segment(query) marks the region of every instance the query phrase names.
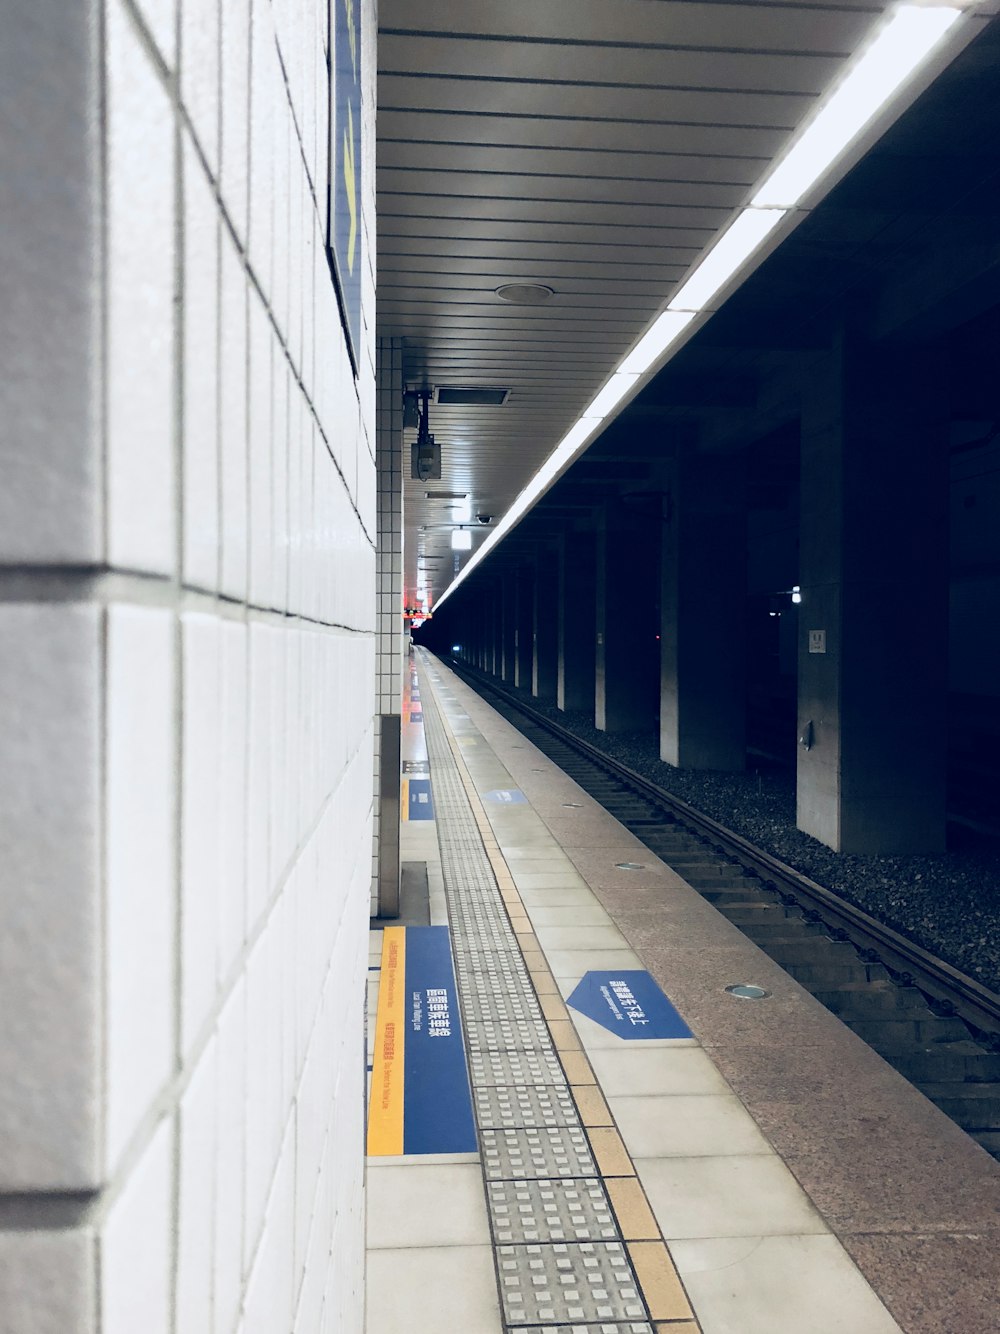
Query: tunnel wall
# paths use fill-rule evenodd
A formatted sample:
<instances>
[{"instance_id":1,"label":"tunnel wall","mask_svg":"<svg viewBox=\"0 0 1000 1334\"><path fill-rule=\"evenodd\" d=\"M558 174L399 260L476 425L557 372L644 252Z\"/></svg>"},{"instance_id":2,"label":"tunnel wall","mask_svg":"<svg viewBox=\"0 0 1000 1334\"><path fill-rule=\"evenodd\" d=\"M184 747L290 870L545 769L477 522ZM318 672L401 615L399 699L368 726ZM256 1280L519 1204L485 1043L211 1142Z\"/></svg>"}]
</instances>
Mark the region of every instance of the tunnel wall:
<instances>
[{"instance_id":1,"label":"tunnel wall","mask_svg":"<svg viewBox=\"0 0 1000 1334\"><path fill-rule=\"evenodd\" d=\"M363 3L367 151L362 176L363 329L355 379L325 249L329 91L325 4L175 0L12 0L0 54L0 283L4 487L0 489L0 867L5 923L0 993L0 1327L37 1334L263 1334L362 1330L363 1006L371 859L374 567L374 4Z\"/></svg>"}]
</instances>

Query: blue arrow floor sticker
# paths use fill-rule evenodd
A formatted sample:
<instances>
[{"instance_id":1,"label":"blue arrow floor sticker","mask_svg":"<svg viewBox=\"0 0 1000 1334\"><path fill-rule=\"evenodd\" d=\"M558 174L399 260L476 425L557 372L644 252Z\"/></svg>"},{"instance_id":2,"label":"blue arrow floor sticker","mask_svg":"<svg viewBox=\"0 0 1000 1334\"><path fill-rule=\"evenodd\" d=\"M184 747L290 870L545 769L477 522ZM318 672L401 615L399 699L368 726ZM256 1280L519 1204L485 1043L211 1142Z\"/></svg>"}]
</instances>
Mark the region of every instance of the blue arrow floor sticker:
<instances>
[{"instance_id":1,"label":"blue arrow floor sticker","mask_svg":"<svg viewBox=\"0 0 1000 1334\"><path fill-rule=\"evenodd\" d=\"M567 1000L567 1004L625 1040L691 1038L691 1031L670 1001L647 971L626 970L622 971L591 971L587 972Z\"/></svg>"}]
</instances>

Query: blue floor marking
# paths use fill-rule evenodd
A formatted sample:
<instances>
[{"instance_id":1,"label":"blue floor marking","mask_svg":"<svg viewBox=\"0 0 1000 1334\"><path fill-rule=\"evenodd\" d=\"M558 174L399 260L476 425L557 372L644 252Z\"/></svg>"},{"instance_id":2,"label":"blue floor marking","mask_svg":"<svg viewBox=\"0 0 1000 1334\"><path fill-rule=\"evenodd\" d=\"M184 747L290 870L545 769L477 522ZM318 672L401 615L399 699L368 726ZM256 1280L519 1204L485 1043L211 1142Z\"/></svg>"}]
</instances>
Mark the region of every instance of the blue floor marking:
<instances>
[{"instance_id":1,"label":"blue floor marking","mask_svg":"<svg viewBox=\"0 0 1000 1334\"><path fill-rule=\"evenodd\" d=\"M643 970L588 971L567 1000L567 1004L625 1040L676 1038L690 1038L692 1033L673 1005L649 973Z\"/></svg>"},{"instance_id":2,"label":"blue floor marking","mask_svg":"<svg viewBox=\"0 0 1000 1334\"><path fill-rule=\"evenodd\" d=\"M489 791L483 794L483 799L502 804L524 804L527 800L523 793L519 790L515 789Z\"/></svg>"},{"instance_id":3,"label":"blue floor marking","mask_svg":"<svg viewBox=\"0 0 1000 1334\"><path fill-rule=\"evenodd\" d=\"M445 926L407 927L405 975L406 991L406 1020L404 1077L404 1154L475 1152L477 1148L470 1089L451 954L449 929Z\"/></svg>"},{"instance_id":4,"label":"blue floor marking","mask_svg":"<svg viewBox=\"0 0 1000 1334\"><path fill-rule=\"evenodd\" d=\"M419 820L431 820L435 819L430 780L425 778L416 778L410 777L408 787L408 804L407 817L410 821Z\"/></svg>"}]
</instances>

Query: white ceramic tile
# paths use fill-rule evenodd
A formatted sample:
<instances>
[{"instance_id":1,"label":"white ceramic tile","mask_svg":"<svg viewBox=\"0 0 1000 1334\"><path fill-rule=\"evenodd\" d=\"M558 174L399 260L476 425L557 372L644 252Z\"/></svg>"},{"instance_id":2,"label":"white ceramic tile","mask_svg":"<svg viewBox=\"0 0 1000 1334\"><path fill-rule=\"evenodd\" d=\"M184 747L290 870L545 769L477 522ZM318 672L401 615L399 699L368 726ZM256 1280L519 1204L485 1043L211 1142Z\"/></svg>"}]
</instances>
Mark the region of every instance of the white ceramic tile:
<instances>
[{"instance_id":1,"label":"white ceramic tile","mask_svg":"<svg viewBox=\"0 0 1000 1334\"><path fill-rule=\"evenodd\" d=\"M109 1167L114 1168L139 1120L172 1073L174 1053L174 964L177 866L176 851L175 675L176 625L172 611L114 605L108 612L106 851L106 1149Z\"/></svg>"},{"instance_id":2,"label":"white ceramic tile","mask_svg":"<svg viewBox=\"0 0 1000 1334\"><path fill-rule=\"evenodd\" d=\"M706 1331L738 1331L747 1334L900 1334L900 1329L836 1239L831 1236L750 1236L715 1240L673 1241L671 1251L699 1320Z\"/></svg>"},{"instance_id":3,"label":"white ceramic tile","mask_svg":"<svg viewBox=\"0 0 1000 1334\"><path fill-rule=\"evenodd\" d=\"M636 1168L664 1237L669 1241L678 1238L710 1238L770 1235L798 1235L826 1233L825 1225L787 1167L775 1155L757 1154L708 1157L635 1159Z\"/></svg>"},{"instance_id":4,"label":"white ceramic tile","mask_svg":"<svg viewBox=\"0 0 1000 1334\"><path fill-rule=\"evenodd\" d=\"M247 544L248 540L247 479L248 457L247 432L247 276L240 257L230 237L223 230L220 254L221 279L220 334L221 555L221 590L231 596L244 599L247 587Z\"/></svg>"},{"instance_id":5,"label":"white ceramic tile","mask_svg":"<svg viewBox=\"0 0 1000 1334\"><path fill-rule=\"evenodd\" d=\"M185 137L184 170L184 210L183 401L183 533L182 572L185 583L211 591L218 586L219 526L218 320L219 316L218 264L219 225L217 208L209 181L193 147Z\"/></svg>"},{"instance_id":6,"label":"white ceramic tile","mask_svg":"<svg viewBox=\"0 0 1000 1334\"><path fill-rule=\"evenodd\" d=\"M243 623L223 622L222 627L222 672L220 834L221 843L219 945L219 977L225 980L243 943L245 935L247 859L247 701L248 697L247 630Z\"/></svg>"},{"instance_id":7,"label":"white ceramic tile","mask_svg":"<svg viewBox=\"0 0 1000 1334\"><path fill-rule=\"evenodd\" d=\"M83 1228L75 1230L0 1231L0 1311L4 1329L12 1334L29 1331L33 1334L97 1334L95 1282L95 1240L90 1232Z\"/></svg>"},{"instance_id":8,"label":"white ceramic tile","mask_svg":"<svg viewBox=\"0 0 1000 1334\"><path fill-rule=\"evenodd\" d=\"M126 14L116 2L107 10L108 186L107 225L108 354L107 431L108 559L113 566L167 574L175 565L174 472L174 255L175 215L173 113L164 89Z\"/></svg>"},{"instance_id":9,"label":"white ceramic tile","mask_svg":"<svg viewBox=\"0 0 1000 1334\"><path fill-rule=\"evenodd\" d=\"M214 1314L214 1334L230 1334L239 1308L242 1285L242 1248L243 1242L246 1109L246 1049L245 983L241 978L223 1007L218 1026L218 1057L217 1148L214 1177L215 1204L213 1310Z\"/></svg>"},{"instance_id":10,"label":"white ceramic tile","mask_svg":"<svg viewBox=\"0 0 1000 1334\"><path fill-rule=\"evenodd\" d=\"M148 28L160 54L168 66L173 66L176 56L176 22L177 0L137 0L137 6L143 20Z\"/></svg>"},{"instance_id":11,"label":"white ceramic tile","mask_svg":"<svg viewBox=\"0 0 1000 1334\"><path fill-rule=\"evenodd\" d=\"M181 0L181 45L180 66L181 98L190 116L201 147L214 177L218 178L219 145L220 33L220 0Z\"/></svg>"},{"instance_id":12,"label":"white ceramic tile","mask_svg":"<svg viewBox=\"0 0 1000 1334\"><path fill-rule=\"evenodd\" d=\"M186 1334L212 1334L212 1286L214 1265L215 1221L214 1211L216 1138L218 1118L217 1097L217 1045L214 1038L202 1055L181 1101L180 1114L180 1170L178 1200L178 1246L176 1292L176 1326Z\"/></svg>"},{"instance_id":13,"label":"white ceramic tile","mask_svg":"<svg viewBox=\"0 0 1000 1334\"><path fill-rule=\"evenodd\" d=\"M94 17L87 5L43 6L29 0L5 7L0 77L4 99L4 132L0 139L0 358L4 370L0 391L0 472L0 559L15 564L37 561L97 563L103 552L100 344L95 332L100 323L102 216L96 204L102 172L102 126L92 107L103 55L92 38Z\"/></svg>"},{"instance_id":14,"label":"white ceramic tile","mask_svg":"<svg viewBox=\"0 0 1000 1334\"><path fill-rule=\"evenodd\" d=\"M270 605L273 541L272 503L273 477L272 461L274 388L275 337L265 310L257 294L250 291L250 362L248 436L249 452L249 522L250 568L249 599L255 605L266 607Z\"/></svg>"},{"instance_id":15,"label":"white ceramic tile","mask_svg":"<svg viewBox=\"0 0 1000 1334\"><path fill-rule=\"evenodd\" d=\"M0 1185L4 1190L79 1189L94 1186L100 1177L98 1123L100 1028L100 974L99 827L101 615L98 609L69 605L0 605L0 771L5 777L0 809L0 845L3 849L5 937L18 946L7 950L0 974L0 1014L31 1017L31 1023L5 1023L0 1040ZM36 1098L38 1088L50 1091L43 1104Z\"/></svg>"},{"instance_id":16,"label":"white ceramic tile","mask_svg":"<svg viewBox=\"0 0 1000 1334\"><path fill-rule=\"evenodd\" d=\"M221 0L221 192L224 204L241 240L246 238L249 153L248 121L249 107L250 7L242 0Z\"/></svg>"},{"instance_id":17,"label":"white ceramic tile","mask_svg":"<svg viewBox=\"0 0 1000 1334\"><path fill-rule=\"evenodd\" d=\"M100 1235L101 1334L133 1334L140 1329L146 1334L169 1334L170 1320L171 1182L172 1125L164 1120L111 1208Z\"/></svg>"},{"instance_id":18,"label":"white ceramic tile","mask_svg":"<svg viewBox=\"0 0 1000 1334\"><path fill-rule=\"evenodd\" d=\"M244 1303L244 1334L272 1334L276 1331L291 1329L293 1313L293 1276L292 1267L294 1168L294 1132L291 1126L283 1144L267 1209L263 1233L248 1282Z\"/></svg>"},{"instance_id":19,"label":"white ceramic tile","mask_svg":"<svg viewBox=\"0 0 1000 1334\"><path fill-rule=\"evenodd\" d=\"M181 1033L183 1048L187 1050L207 1019L216 994L219 875L220 866L219 807L220 623L212 616L190 612L181 617L183 677L181 880Z\"/></svg>"}]
</instances>

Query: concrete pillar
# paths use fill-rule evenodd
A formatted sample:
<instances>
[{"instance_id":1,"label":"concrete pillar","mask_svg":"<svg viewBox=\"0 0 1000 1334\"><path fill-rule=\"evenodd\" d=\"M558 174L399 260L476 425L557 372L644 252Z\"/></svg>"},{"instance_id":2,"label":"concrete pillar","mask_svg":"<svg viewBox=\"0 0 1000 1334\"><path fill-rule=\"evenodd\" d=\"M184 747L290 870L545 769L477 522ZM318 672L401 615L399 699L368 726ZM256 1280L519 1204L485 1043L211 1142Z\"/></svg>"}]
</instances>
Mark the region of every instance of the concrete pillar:
<instances>
[{"instance_id":1,"label":"concrete pillar","mask_svg":"<svg viewBox=\"0 0 1000 1334\"><path fill-rule=\"evenodd\" d=\"M559 569L555 551L551 547L541 546L536 556L533 609L533 654L531 687L533 696L542 700L555 701L557 687Z\"/></svg>"},{"instance_id":2,"label":"concrete pillar","mask_svg":"<svg viewBox=\"0 0 1000 1334\"><path fill-rule=\"evenodd\" d=\"M806 378L802 426L801 535L797 809L798 826L838 851L862 854L899 855L940 851L945 844L945 757L947 620L948 484L942 373L933 349L878 347L842 333L833 351Z\"/></svg>"},{"instance_id":3,"label":"concrete pillar","mask_svg":"<svg viewBox=\"0 0 1000 1334\"><path fill-rule=\"evenodd\" d=\"M598 518L596 553L595 714L595 727L610 732L643 730L656 725L658 702L659 647L657 640L659 621L660 514L650 512L649 502L640 508L615 498L605 503Z\"/></svg>"},{"instance_id":4,"label":"concrete pillar","mask_svg":"<svg viewBox=\"0 0 1000 1334\"><path fill-rule=\"evenodd\" d=\"M593 711L595 696L595 541L593 533L569 531L563 535L558 548L557 673L557 706L564 711Z\"/></svg>"},{"instance_id":5,"label":"concrete pillar","mask_svg":"<svg viewBox=\"0 0 1000 1334\"><path fill-rule=\"evenodd\" d=\"M532 686L534 612L534 565L520 567L516 576L516 610L514 684L520 689L531 690Z\"/></svg>"},{"instance_id":6,"label":"concrete pillar","mask_svg":"<svg viewBox=\"0 0 1000 1334\"><path fill-rule=\"evenodd\" d=\"M680 767L742 771L745 765L746 688L745 677L746 559L746 520L742 461L698 454L692 449L679 452L670 468L663 502L662 549L660 717L660 756L665 762Z\"/></svg>"},{"instance_id":7,"label":"concrete pillar","mask_svg":"<svg viewBox=\"0 0 1000 1334\"><path fill-rule=\"evenodd\" d=\"M500 587L501 618L498 674L502 681L511 685L515 684L517 635L517 582L515 572L511 571L504 578Z\"/></svg>"}]
</instances>

